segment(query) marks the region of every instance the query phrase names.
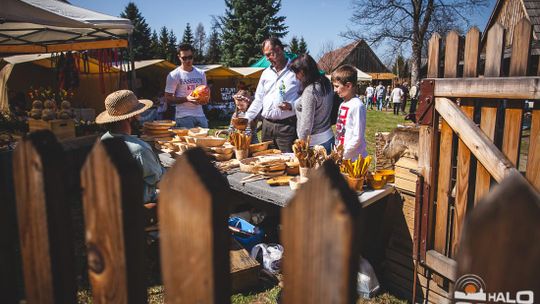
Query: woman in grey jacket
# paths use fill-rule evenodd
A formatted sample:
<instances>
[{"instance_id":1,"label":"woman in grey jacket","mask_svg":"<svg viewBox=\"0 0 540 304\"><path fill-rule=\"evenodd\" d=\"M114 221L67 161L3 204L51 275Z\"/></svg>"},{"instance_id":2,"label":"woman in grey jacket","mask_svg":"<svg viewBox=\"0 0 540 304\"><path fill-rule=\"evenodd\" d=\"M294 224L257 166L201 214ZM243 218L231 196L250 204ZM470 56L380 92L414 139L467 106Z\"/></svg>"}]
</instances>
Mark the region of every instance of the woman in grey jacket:
<instances>
[{"instance_id":1,"label":"woman in grey jacket","mask_svg":"<svg viewBox=\"0 0 540 304\"><path fill-rule=\"evenodd\" d=\"M334 140L334 135L331 126L330 118L333 102L333 90L330 82L324 75L320 73L316 63L312 57L306 53L293 60L290 64L290 69L296 74L296 78L301 82L300 98L296 103L295 107L297 118L297 132L298 138L305 140L310 135L310 146L321 145L330 153Z\"/></svg>"}]
</instances>

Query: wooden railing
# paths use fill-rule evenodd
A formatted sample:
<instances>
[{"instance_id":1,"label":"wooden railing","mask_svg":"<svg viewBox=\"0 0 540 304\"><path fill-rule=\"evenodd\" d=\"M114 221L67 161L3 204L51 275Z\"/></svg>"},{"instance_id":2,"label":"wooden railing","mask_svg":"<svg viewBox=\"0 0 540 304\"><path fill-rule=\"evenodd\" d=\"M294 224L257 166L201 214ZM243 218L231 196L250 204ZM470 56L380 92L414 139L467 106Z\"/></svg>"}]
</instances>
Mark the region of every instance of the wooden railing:
<instances>
[{"instance_id":1,"label":"wooden railing","mask_svg":"<svg viewBox=\"0 0 540 304\"><path fill-rule=\"evenodd\" d=\"M462 40L456 32L449 32L444 42L444 64L441 65L441 37L437 34L433 35L429 43L428 78L422 81L418 117L421 123L419 167L423 180L417 200L417 207L422 211L416 219L417 223L414 255L420 263L443 277L436 281L442 286L449 286L443 278L455 282L457 274L456 259L459 255L461 241L465 220L481 199L506 177L511 175L540 190L540 149L538 145L540 138L540 77L529 74L540 75L540 66L532 72L529 60L532 31L531 23L524 17L515 28L511 57L507 66L508 60L504 58L504 28L499 24L495 24L488 33L483 77L478 77L480 69L480 32L473 27ZM522 128L525 111L525 101L534 101L534 108L530 111L531 121L528 147L522 144L523 136ZM518 171L518 165L526 161L525 179ZM463 73L458 75L460 59L463 61ZM461 59L459 50L465 50Z\"/></svg>"},{"instance_id":2,"label":"wooden railing","mask_svg":"<svg viewBox=\"0 0 540 304\"><path fill-rule=\"evenodd\" d=\"M166 303L229 303L231 286L229 267L230 234L227 225L231 191L225 179L210 162L205 153L199 149L192 149L183 154L161 180L159 205L161 269ZM283 228L281 238L286 250L283 262L284 284L283 303L352 303L356 297L356 287L360 248L358 224L362 210L356 194L350 190L334 163L325 163L296 194L288 206L282 209ZM81 171L81 184L88 274L94 303L145 303L147 299L145 268L145 233L143 228L142 173L122 140L111 139L96 142ZM26 298L27 303L76 303L77 285L70 208L67 185L69 165L64 162L65 156L60 145L49 131L43 131L32 134L21 141L14 152L13 170ZM17 297L14 290L0 285L3 298L12 303ZM16 277L11 273L0 275L2 279L9 275ZM17 262L11 258L4 265ZM0 252L4 255L9 250L2 248Z\"/></svg>"}]
</instances>

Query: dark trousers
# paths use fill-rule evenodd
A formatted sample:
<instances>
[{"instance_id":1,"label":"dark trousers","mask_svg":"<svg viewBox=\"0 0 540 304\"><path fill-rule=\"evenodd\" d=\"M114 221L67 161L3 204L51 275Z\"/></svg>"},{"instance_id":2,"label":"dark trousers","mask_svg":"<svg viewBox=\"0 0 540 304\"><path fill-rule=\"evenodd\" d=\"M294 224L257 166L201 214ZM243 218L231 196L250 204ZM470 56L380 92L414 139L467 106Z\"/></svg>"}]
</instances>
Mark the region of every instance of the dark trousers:
<instances>
[{"instance_id":1,"label":"dark trousers","mask_svg":"<svg viewBox=\"0 0 540 304\"><path fill-rule=\"evenodd\" d=\"M280 120L273 120L263 119L262 130L262 142L267 141L272 141L272 144L270 144L270 148L276 148L284 152L292 152L292 145L297 137L296 128L296 116Z\"/></svg>"},{"instance_id":2,"label":"dark trousers","mask_svg":"<svg viewBox=\"0 0 540 304\"><path fill-rule=\"evenodd\" d=\"M399 112L401 107L401 103L393 103L393 111L394 115L399 115Z\"/></svg>"},{"instance_id":3,"label":"dark trousers","mask_svg":"<svg viewBox=\"0 0 540 304\"><path fill-rule=\"evenodd\" d=\"M407 100L408 99L404 98L402 103L401 104L401 111L404 112L406 111Z\"/></svg>"}]
</instances>

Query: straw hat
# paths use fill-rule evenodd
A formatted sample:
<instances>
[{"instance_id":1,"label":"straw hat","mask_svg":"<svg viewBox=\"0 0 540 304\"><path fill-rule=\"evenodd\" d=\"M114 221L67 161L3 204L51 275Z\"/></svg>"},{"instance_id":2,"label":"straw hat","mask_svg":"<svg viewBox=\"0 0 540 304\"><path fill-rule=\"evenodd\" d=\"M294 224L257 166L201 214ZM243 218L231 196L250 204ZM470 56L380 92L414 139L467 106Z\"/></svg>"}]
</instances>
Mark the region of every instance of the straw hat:
<instances>
[{"instance_id":1,"label":"straw hat","mask_svg":"<svg viewBox=\"0 0 540 304\"><path fill-rule=\"evenodd\" d=\"M143 100L138 100L134 93L129 90L118 90L108 95L105 100L105 107L107 109L96 117L96 124L103 124L120 121L132 117L145 111L153 105L153 101L142 99Z\"/></svg>"}]
</instances>

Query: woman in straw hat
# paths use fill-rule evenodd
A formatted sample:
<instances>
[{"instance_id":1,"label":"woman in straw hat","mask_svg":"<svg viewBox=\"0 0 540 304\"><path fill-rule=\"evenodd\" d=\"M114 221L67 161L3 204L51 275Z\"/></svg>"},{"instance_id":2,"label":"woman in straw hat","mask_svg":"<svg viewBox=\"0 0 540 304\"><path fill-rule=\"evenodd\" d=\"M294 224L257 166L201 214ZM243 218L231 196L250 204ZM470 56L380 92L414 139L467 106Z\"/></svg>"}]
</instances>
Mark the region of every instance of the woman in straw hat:
<instances>
[{"instance_id":1,"label":"woman in straw hat","mask_svg":"<svg viewBox=\"0 0 540 304\"><path fill-rule=\"evenodd\" d=\"M100 138L103 140L113 138L119 138L123 140L134 158L140 165L142 170L144 182L144 192L143 201L145 205L157 201L157 184L164 172L163 168L160 164L159 160L152 150L149 144L135 137L130 135L132 130L131 126L131 122L136 119L138 115L152 106L152 101L148 100L138 100L134 93L128 90L119 90L108 95L105 100L105 111L99 114L96 118L96 123L105 125L108 131Z\"/></svg>"}]
</instances>

